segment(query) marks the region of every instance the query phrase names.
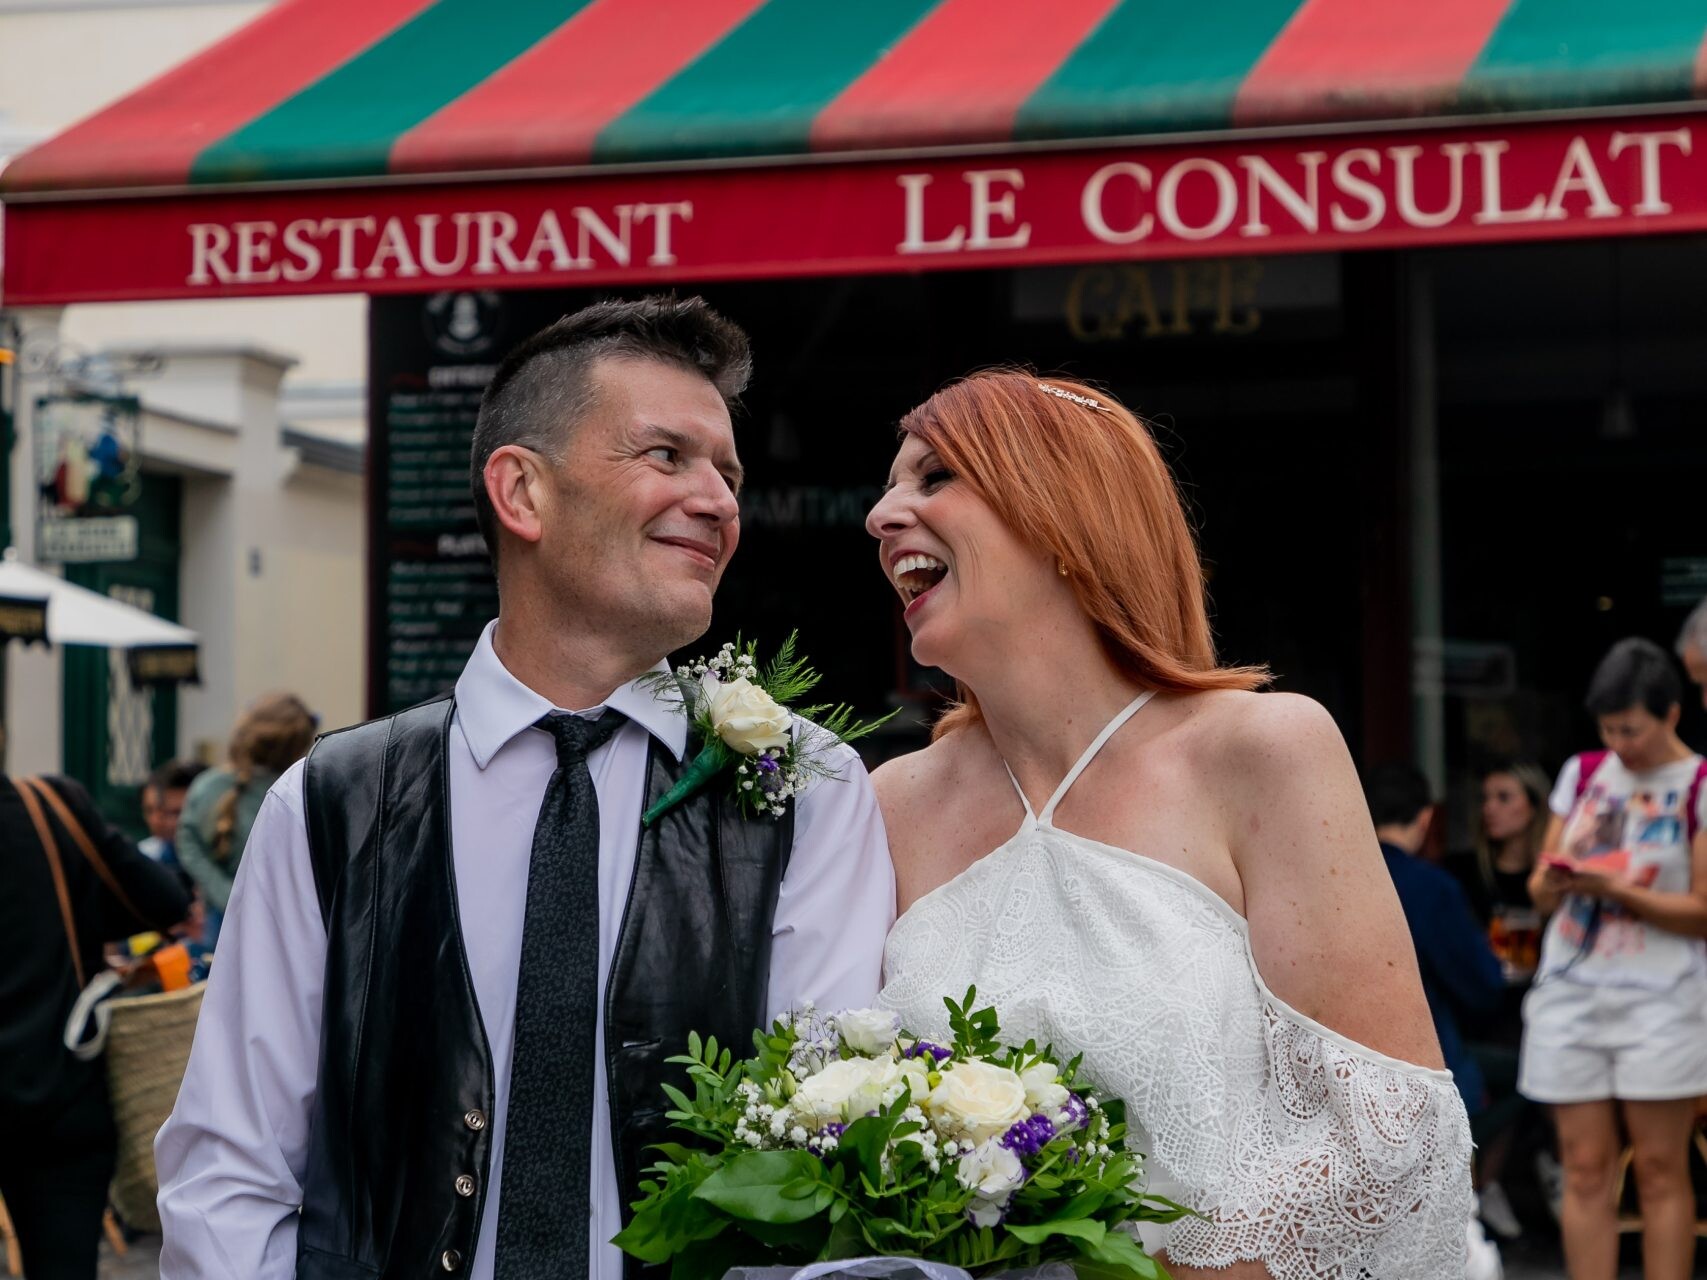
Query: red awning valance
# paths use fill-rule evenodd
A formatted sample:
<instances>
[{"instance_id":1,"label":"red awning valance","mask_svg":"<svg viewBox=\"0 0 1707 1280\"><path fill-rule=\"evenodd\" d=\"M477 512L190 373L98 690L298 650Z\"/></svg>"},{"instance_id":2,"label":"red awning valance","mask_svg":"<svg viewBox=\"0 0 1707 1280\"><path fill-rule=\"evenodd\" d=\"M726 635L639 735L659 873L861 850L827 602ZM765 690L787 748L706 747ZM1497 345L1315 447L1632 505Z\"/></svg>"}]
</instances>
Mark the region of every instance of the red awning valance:
<instances>
[{"instance_id":1,"label":"red awning valance","mask_svg":"<svg viewBox=\"0 0 1707 1280\"><path fill-rule=\"evenodd\" d=\"M1707 138L1696 146L1707 21L1698 0L1641 0L1609 10L1569 0L1232 0L1217 6L1158 6L1145 0L868 0L853 6L782 0L287 0L209 51L11 164L0 176L7 211L4 298L8 303L326 291L376 291L770 275L1675 230L1697 226L1707 199Z\"/></svg>"}]
</instances>

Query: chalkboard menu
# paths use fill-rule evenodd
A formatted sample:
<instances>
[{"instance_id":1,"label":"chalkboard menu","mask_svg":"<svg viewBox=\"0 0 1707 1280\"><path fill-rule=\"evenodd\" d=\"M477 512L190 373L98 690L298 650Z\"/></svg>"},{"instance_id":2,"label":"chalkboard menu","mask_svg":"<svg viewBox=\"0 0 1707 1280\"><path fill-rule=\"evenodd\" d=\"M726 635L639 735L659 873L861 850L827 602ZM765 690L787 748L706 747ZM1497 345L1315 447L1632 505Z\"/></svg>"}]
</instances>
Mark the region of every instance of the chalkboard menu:
<instances>
[{"instance_id":1,"label":"chalkboard menu","mask_svg":"<svg viewBox=\"0 0 1707 1280\"><path fill-rule=\"evenodd\" d=\"M486 622L497 615L497 586L474 514L469 468L472 433L484 389L507 348L562 311L560 305L484 292L370 299L369 642L369 712L387 715L452 689Z\"/></svg>"}]
</instances>

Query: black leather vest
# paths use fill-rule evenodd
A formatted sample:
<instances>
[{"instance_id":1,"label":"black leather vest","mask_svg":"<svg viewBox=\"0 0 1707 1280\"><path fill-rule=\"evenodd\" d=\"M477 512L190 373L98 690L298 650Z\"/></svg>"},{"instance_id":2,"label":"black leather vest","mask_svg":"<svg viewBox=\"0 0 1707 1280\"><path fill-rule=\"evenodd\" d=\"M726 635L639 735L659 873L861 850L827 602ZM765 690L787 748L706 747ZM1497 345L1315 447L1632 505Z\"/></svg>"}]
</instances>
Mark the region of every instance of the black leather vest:
<instances>
[{"instance_id":1,"label":"black leather vest","mask_svg":"<svg viewBox=\"0 0 1707 1280\"><path fill-rule=\"evenodd\" d=\"M494 1070L460 932L450 834L447 739L455 704L447 698L323 738L308 759L305 782L308 837L328 940L317 1095L312 1115L298 1245L299 1280L346 1280L465 1272L472 1258L490 1171ZM649 1144L684 1137L669 1129L660 1083L681 1078L681 1068L664 1065L694 1029L742 1051L765 1016L773 915L794 832L792 810L781 820L744 820L723 787L713 784L639 833L636 861L604 999L606 1062L613 1136L626 1222ZM668 750L653 741L647 764L646 805L664 794L682 771Z\"/></svg>"}]
</instances>

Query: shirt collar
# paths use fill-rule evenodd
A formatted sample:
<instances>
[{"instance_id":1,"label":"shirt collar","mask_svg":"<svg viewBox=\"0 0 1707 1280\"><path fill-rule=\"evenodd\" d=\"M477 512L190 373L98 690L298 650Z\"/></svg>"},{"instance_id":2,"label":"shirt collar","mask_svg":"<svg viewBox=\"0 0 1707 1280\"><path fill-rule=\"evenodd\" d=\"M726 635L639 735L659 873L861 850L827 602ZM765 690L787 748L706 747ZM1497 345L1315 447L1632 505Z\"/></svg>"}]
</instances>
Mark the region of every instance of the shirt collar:
<instances>
[{"instance_id":1,"label":"shirt collar","mask_svg":"<svg viewBox=\"0 0 1707 1280\"><path fill-rule=\"evenodd\" d=\"M596 708L557 708L547 699L518 680L503 664L492 645L497 622L488 622L456 685L457 719L478 767L484 771L498 751L517 735L554 710L588 711ZM616 689L600 706L623 713L668 748L679 762L686 750L688 731L686 719L674 704L658 699L643 676ZM668 664L660 660L650 672L668 672Z\"/></svg>"}]
</instances>

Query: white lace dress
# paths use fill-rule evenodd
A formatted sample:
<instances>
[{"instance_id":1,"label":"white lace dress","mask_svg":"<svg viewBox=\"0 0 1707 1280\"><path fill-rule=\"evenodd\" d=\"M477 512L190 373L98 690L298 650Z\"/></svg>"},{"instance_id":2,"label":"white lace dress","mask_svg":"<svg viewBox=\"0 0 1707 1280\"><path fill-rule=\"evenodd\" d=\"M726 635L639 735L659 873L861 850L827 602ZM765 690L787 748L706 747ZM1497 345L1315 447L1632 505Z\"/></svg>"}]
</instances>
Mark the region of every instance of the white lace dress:
<instances>
[{"instance_id":1,"label":"white lace dress","mask_svg":"<svg viewBox=\"0 0 1707 1280\"><path fill-rule=\"evenodd\" d=\"M1030 812L1013 838L913 904L886 941L884 1003L912 1033L934 1040L949 1036L943 999L976 984L980 1003L998 1007L1006 1040L1048 1042L1065 1053L1084 1053L1083 1074L1127 1104L1131 1141L1148 1155L1149 1187L1206 1215L1142 1233L1145 1243L1183 1266L1215 1268L1261 1260L1277 1280L1455 1280L1465 1274L1466 1230L1472 1214L1468 1118L1450 1074L1393 1059L1339 1035L1278 1000L1255 967L1246 921L1202 883L1172 866L1053 827L1053 810L1099 748L1142 704L1142 697L1100 734L1038 817Z\"/></svg>"}]
</instances>

